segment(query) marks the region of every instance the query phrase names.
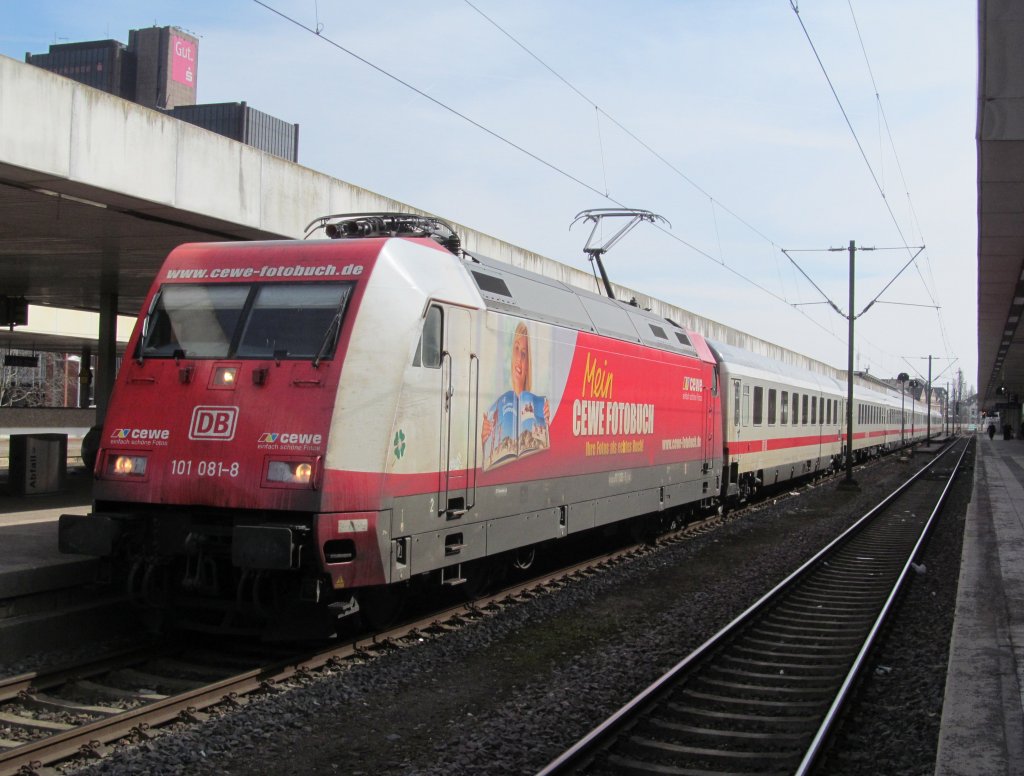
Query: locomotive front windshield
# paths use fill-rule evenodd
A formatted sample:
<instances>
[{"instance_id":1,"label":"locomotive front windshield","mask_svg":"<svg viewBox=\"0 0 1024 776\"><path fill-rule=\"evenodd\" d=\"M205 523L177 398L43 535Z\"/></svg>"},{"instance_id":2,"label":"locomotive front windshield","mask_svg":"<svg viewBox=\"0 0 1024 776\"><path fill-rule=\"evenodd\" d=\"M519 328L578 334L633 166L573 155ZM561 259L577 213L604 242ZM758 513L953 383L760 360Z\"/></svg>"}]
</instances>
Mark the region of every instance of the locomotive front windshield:
<instances>
[{"instance_id":1,"label":"locomotive front windshield","mask_svg":"<svg viewBox=\"0 0 1024 776\"><path fill-rule=\"evenodd\" d=\"M277 284L169 284L162 286L145 321L139 356L143 358L227 358L330 359L336 347L342 317L353 287L352 283L281 283Z\"/></svg>"}]
</instances>

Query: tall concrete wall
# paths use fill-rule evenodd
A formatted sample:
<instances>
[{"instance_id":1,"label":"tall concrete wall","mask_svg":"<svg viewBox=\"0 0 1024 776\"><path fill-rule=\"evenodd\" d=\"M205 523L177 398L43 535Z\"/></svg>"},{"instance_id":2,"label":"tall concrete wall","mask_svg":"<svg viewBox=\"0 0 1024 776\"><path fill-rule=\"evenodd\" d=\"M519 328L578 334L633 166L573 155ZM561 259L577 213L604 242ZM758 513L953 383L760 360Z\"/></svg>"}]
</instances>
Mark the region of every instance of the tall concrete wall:
<instances>
[{"instance_id":1,"label":"tall concrete wall","mask_svg":"<svg viewBox=\"0 0 1024 776\"><path fill-rule=\"evenodd\" d=\"M424 213L415 207L263 152L224 137L31 66L0 55L0 169L13 164L19 180L57 191L86 191L92 197L188 224L211 217L228 224L240 236L251 238L302 238L305 226L316 216L335 213L393 211ZM622 300L635 297L640 305L707 336L793 364L832 375L841 374L829 366L730 327L653 298L636 290L614 285L615 295ZM588 273L479 232L466 225L454 223L466 248L581 288L595 290L594 278Z\"/></svg>"}]
</instances>

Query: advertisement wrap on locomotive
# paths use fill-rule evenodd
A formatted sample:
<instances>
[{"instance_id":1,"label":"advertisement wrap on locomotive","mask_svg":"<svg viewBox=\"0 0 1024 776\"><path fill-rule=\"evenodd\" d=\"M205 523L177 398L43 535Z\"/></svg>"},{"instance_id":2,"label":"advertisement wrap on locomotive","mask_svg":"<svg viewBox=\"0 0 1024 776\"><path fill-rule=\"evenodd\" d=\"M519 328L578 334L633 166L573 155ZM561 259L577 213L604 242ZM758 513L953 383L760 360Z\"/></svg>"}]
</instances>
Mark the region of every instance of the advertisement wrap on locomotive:
<instances>
[{"instance_id":1,"label":"advertisement wrap on locomotive","mask_svg":"<svg viewBox=\"0 0 1024 776\"><path fill-rule=\"evenodd\" d=\"M660 350L601 331L632 326L620 303L547 283L462 258L426 235L371 235L344 239L180 246L170 254L147 297L112 395L95 468L94 513L60 518L60 549L107 557L138 599L159 610L189 611L191 620L226 629L319 611L327 619L354 611L389 588L423 576L441 584L462 584L496 558L523 565L536 545L639 515L711 500L721 487L722 431L714 358L700 336L688 332ZM523 288L517 306L485 299L480 287L506 283Z\"/></svg>"},{"instance_id":2,"label":"advertisement wrap on locomotive","mask_svg":"<svg viewBox=\"0 0 1024 776\"><path fill-rule=\"evenodd\" d=\"M608 526L675 519L680 513L744 498L759 487L834 468L846 455L841 384L836 380L715 342L645 310L462 250L452 228L437 220L393 213L320 218L329 240L186 244L171 252L147 296L112 394L95 466L93 513L60 517L60 550L105 557L110 574L151 610L206 629L293 633L333 629L339 618L358 612L385 620L411 586L481 585L502 566L528 567L538 547L556 548L563 538ZM860 387L855 454L864 455L906 441L908 425L897 418L898 398Z\"/></svg>"}]
</instances>

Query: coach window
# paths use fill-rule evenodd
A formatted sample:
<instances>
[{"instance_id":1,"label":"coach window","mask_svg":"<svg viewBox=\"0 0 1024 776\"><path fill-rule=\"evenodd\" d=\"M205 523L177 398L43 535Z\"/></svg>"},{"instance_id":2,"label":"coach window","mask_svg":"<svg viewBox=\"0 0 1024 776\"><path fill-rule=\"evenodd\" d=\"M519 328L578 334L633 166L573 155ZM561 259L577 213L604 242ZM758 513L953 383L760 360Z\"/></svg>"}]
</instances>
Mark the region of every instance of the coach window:
<instances>
[{"instance_id":1,"label":"coach window","mask_svg":"<svg viewBox=\"0 0 1024 776\"><path fill-rule=\"evenodd\" d=\"M827 417L826 424L831 425L832 421L832 400L826 400L826 409Z\"/></svg>"},{"instance_id":2,"label":"coach window","mask_svg":"<svg viewBox=\"0 0 1024 776\"><path fill-rule=\"evenodd\" d=\"M788 423L789 405L789 393L786 391L781 391L781 398L780 424L784 425Z\"/></svg>"},{"instance_id":3,"label":"coach window","mask_svg":"<svg viewBox=\"0 0 1024 776\"><path fill-rule=\"evenodd\" d=\"M414 356L413 366L421 366L435 369L441 366L441 349L443 326L443 313L440 307L432 305L428 310L425 319L419 345Z\"/></svg>"},{"instance_id":4,"label":"coach window","mask_svg":"<svg viewBox=\"0 0 1024 776\"><path fill-rule=\"evenodd\" d=\"M809 421L808 410L808 395L804 394L802 398L802 424L807 425Z\"/></svg>"},{"instance_id":5,"label":"coach window","mask_svg":"<svg viewBox=\"0 0 1024 776\"><path fill-rule=\"evenodd\" d=\"M792 421L793 425L798 425L799 423L800 394L794 393L792 399Z\"/></svg>"},{"instance_id":6,"label":"coach window","mask_svg":"<svg viewBox=\"0 0 1024 776\"><path fill-rule=\"evenodd\" d=\"M740 383L738 380L734 380L734 391L733 389L734 403L733 411L734 419L734 425L738 427L740 424L741 412Z\"/></svg>"},{"instance_id":7,"label":"coach window","mask_svg":"<svg viewBox=\"0 0 1024 776\"><path fill-rule=\"evenodd\" d=\"M743 387L742 426L748 426L750 422L750 395L749 386L745 385Z\"/></svg>"},{"instance_id":8,"label":"coach window","mask_svg":"<svg viewBox=\"0 0 1024 776\"><path fill-rule=\"evenodd\" d=\"M756 386L754 387L753 410L753 423L755 426L763 424L763 395L764 391L763 387Z\"/></svg>"},{"instance_id":9,"label":"coach window","mask_svg":"<svg viewBox=\"0 0 1024 776\"><path fill-rule=\"evenodd\" d=\"M811 409L810 422L813 426L817 424L817 397L811 397L810 407Z\"/></svg>"},{"instance_id":10,"label":"coach window","mask_svg":"<svg viewBox=\"0 0 1024 776\"><path fill-rule=\"evenodd\" d=\"M776 419L776 405L777 393L776 389L769 389L768 394L768 425L775 425Z\"/></svg>"}]
</instances>

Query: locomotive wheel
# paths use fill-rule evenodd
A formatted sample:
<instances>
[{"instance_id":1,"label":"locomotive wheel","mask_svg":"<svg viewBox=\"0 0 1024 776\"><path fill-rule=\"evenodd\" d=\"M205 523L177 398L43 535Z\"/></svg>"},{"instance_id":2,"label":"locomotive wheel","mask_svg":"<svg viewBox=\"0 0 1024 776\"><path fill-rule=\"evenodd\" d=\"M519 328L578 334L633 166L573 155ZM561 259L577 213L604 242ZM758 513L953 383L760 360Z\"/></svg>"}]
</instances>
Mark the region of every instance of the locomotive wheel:
<instances>
[{"instance_id":1,"label":"locomotive wheel","mask_svg":"<svg viewBox=\"0 0 1024 776\"><path fill-rule=\"evenodd\" d=\"M394 585L368 588L359 591L358 596L360 608L360 614L366 626L372 629L382 629L396 622L404 609L408 594L408 585Z\"/></svg>"}]
</instances>

